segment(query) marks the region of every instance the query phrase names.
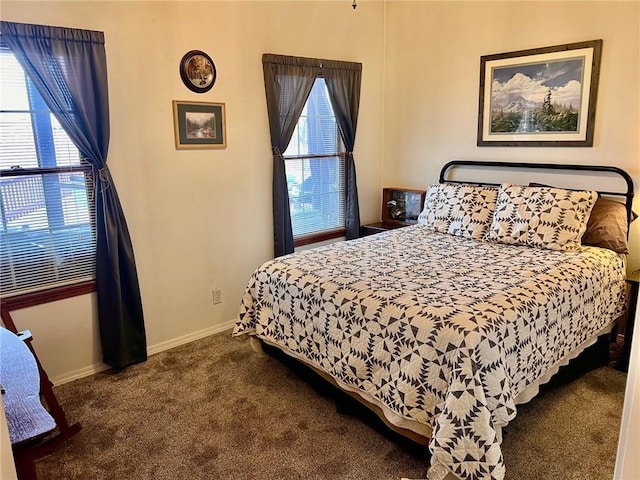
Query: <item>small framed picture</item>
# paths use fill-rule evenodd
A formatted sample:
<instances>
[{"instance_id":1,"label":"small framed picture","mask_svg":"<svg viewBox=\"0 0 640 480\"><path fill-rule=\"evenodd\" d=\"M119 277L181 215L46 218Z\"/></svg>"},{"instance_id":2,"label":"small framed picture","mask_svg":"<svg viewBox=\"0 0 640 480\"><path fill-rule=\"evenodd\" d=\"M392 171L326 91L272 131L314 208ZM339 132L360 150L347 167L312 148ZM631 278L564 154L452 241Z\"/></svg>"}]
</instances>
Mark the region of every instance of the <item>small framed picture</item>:
<instances>
[{"instance_id":1,"label":"small framed picture","mask_svg":"<svg viewBox=\"0 0 640 480\"><path fill-rule=\"evenodd\" d=\"M213 86L216 80L216 70L215 65L211 57L204 52L197 50L192 50L185 54L181 60L180 65L180 75L186 87L197 93L204 93L210 90Z\"/></svg>"},{"instance_id":2,"label":"small framed picture","mask_svg":"<svg viewBox=\"0 0 640 480\"><path fill-rule=\"evenodd\" d=\"M214 149L226 148L225 103L191 102L174 100L173 105L175 144L177 149Z\"/></svg>"}]
</instances>

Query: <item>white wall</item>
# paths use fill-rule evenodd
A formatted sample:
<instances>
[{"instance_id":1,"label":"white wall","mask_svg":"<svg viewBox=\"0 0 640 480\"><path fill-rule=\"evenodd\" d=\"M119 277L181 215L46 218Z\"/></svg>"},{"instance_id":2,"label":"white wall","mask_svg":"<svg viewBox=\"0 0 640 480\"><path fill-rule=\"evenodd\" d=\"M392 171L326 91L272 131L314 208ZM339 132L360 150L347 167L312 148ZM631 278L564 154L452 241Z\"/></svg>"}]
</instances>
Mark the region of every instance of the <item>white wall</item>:
<instances>
[{"instance_id":1,"label":"white wall","mask_svg":"<svg viewBox=\"0 0 640 480\"><path fill-rule=\"evenodd\" d=\"M626 170L633 176L636 193L640 187L640 1L563 1L499 1L495 2L473 1L389 1L386 8L385 123L384 185L422 188L436 180L441 166L451 159L473 159L614 165ZM476 147L477 129L480 56L589 40L604 39L596 113L594 146L589 148ZM640 220L632 225L629 262L630 270L640 268ZM640 212L640 195L636 195L635 210Z\"/></svg>"},{"instance_id":2,"label":"white wall","mask_svg":"<svg viewBox=\"0 0 640 480\"><path fill-rule=\"evenodd\" d=\"M2 0L1 16L6 20L93 29L105 31L110 90L111 132L109 162L131 230L138 266L150 352L227 326L236 316L241 293L254 267L272 256L271 199L271 159L260 57L265 52L359 61L363 63L363 87L355 153L363 223L379 219L381 186L423 187L435 179L442 164L453 158L495 159L618 165L631 173L640 191L640 66L640 2L481 2L361 1L354 12L347 1L245 2L99 2L18 2ZM604 39L593 148L493 148L476 146L479 63L480 55L594 39ZM14 312L18 328L31 328L41 359L55 381L90 372L100 361L95 322L95 299L90 295ZM226 102L228 143L227 150L175 151L171 107L173 99ZM184 88L177 71L181 55L192 49L201 49L213 56L219 76L212 91L200 96ZM632 226L630 267L640 267L640 220ZM211 301L211 287L222 288L223 303L214 307Z\"/></svg>"},{"instance_id":3,"label":"white wall","mask_svg":"<svg viewBox=\"0 0 640 480\"><path fill-rule=\"evenodd\" d=\"M132 237L138 269L150 352L227 326L236 316L241 294L254 268L273 256L271 195L272 167L261 58L265 52L363 62L363 73L359 122L355 150L360 194L374 200L362 203L364 218L378 216L382 161L383 4L372 2L354 12L349 2L98 2L2 2L2 20L100 30L105 32L110 99L111 137L108 162L118 189ZM36 349L52 379L57 382L85 374L100 366L93 295L17 311L12 315L19 329L32 329ZM174 146L172 104L172 100L226 102L228 147L224 150L176 151ZM219 77L211 92L199 95L188 90L180 79L178 66L183 54L192 49L204 50L214 59ZM222 288L223 303L213 307L210 289Z\"/></svg>"}]
</instances>

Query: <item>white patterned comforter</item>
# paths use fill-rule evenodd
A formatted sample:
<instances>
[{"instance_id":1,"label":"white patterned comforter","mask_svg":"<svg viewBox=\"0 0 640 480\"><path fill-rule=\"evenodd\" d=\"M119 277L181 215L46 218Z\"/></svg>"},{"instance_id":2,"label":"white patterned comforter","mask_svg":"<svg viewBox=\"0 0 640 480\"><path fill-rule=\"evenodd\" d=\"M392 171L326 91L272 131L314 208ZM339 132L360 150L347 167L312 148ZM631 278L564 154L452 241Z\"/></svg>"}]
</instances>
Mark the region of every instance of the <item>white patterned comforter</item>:
<instances>
[{"instance_id":1,"label":"white patterned comforter","mask_svg":"<svg viewBox=\"0 0 640 480\"><path fill-rule=\"evenodd\" d=\"M387 418L397 425L406 419L430 426L432 466L428 478L436 478L449 471L464 479L503 479L505 471L501 449L501 428L517 415L514 399L571 352L584 345L620 315L624 297L624 261L612 251L589 247L570 253L484 242L431 232L420 224L348 242L343 242L274 259L264 264L252 276L244 294L234 335L252 334L284 350L332 376L338 384L382 406Z\"/></svg>"}]
</instances>

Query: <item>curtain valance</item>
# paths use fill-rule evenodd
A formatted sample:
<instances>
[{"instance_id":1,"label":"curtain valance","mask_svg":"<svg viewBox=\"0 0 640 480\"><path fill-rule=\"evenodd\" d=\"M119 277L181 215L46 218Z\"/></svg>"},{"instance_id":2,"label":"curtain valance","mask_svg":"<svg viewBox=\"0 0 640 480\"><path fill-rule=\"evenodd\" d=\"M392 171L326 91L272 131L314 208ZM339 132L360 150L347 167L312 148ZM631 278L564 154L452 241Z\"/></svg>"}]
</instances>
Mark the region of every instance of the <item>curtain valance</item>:
<instances>
[{"instance_id":1,"label":"curtain valance","mask_svg":"<svg viewBox=\"0 0 640 480\"><path fill-rule=\"evenodd\" d=\"M362 63L323 59L290 56L275 54L263 54L262 60L264 64L269 64L285 65L305 67L315 67L321 70L326 69L336 69L343 70L362 71Z\"/></svg>"}]
</instances>

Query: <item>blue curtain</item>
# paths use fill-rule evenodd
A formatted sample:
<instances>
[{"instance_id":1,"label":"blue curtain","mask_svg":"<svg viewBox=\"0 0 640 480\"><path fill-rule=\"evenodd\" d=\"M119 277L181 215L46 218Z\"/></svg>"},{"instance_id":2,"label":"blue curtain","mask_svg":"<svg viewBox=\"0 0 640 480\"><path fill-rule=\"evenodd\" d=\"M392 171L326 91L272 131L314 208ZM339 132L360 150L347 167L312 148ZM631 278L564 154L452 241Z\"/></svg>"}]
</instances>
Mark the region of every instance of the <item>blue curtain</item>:
<instances>
[{"instance_id":1,"label":"blue curtain","mask_svg":"<svg viewBox=\"0 0 640 480\"><path fill-rule=\"evenodd\" d=\"M283 154L289 143L320 68L319 61L311 59L270 54L264 54L262 60L273 157L273 214L274 236L274 257L290 254L294 251L293 231L291 221L285 164Z\"/></svg>"},{"instance_id":2,"label":"blue curtain","mask_svg":"<svg viewBox=\"0 0 640 480\"><path fill-rule=\"evenodd\" d=\"M345 168L346 224L346 239L359 238L360 232L359 203L357 189L355 161L353 156L359 107L361 84L362 63L324 60L322 73L326 83L329 96L346 150Z\"/></svg>"},{"instance_id":3,"label":"blue curtain","mask_svg":"<svg viewBox=\"0 0 640 480\"><path fill-rule=\"evenodd\" d=\"M0 28L3 40L12 51L52 112L82 154L93 167L96 202L97 253L96 266L96 283L99 322L104 362L117 369L147 360L146 337L141 299L132 243L116 189L106 162L110 135L106 57L103 32L1 21Z\"/></svg>"}]
</instances>

